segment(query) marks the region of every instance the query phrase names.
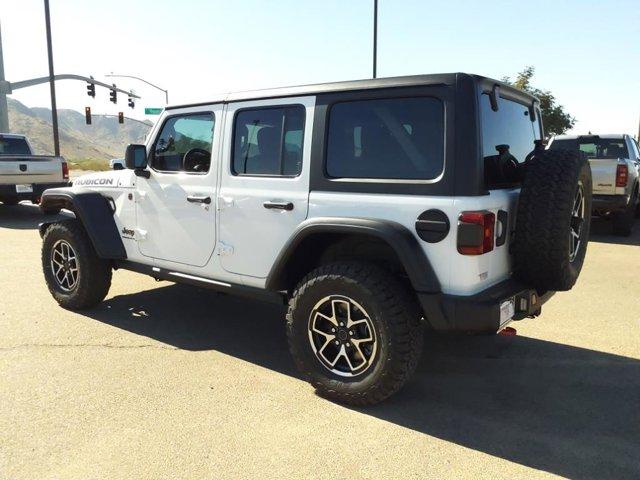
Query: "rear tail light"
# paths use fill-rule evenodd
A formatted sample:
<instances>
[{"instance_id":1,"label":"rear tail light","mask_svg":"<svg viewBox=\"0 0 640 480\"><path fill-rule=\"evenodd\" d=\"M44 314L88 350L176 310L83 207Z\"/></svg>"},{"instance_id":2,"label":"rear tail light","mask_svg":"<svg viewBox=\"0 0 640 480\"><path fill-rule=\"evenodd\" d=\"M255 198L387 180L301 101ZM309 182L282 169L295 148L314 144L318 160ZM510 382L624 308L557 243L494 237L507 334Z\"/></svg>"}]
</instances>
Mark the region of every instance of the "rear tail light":
<instances>
[{"instance_id":1,"label":"rear tail light","mask_svg":"<svg viewBox=\"0 0 640 480\"><path fill-rule=\"evenodd\" d=\"M67 162L62 162L62 171L63 179L68 180L69 178L69 171Z\"/></svg>"},{"instance_id":2,"label":"rear tail light","mask_svg":"<svg viewBox=\"0 0 640 480\"><path fill-rule=\"evenodd\" d=\"M458 233L457 244L458 252L464 255L480 255L492 251L494 247L495 221L495 214L488 211L470 211L461 213L458 219Z\"/></svg>"},{"instance_id":3,"label":"rear tail light","mask_svg":"<svg viewBox=\"0 0 640 480\"><path fill-rule=\"evenodd\" d=\"M627 186L628 178L628 169L627 165L622 164L617 166L616 177L616 187L625 187Z\"/></svg>"}]
</instances>

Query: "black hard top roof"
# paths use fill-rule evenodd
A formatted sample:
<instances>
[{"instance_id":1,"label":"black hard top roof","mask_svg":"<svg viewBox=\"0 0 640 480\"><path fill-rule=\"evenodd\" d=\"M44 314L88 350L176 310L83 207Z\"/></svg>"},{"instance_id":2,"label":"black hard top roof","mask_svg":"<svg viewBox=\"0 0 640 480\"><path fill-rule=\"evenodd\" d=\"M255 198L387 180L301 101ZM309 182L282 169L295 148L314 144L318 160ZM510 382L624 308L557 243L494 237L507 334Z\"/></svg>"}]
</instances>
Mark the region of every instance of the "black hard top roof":
<instances>
[{"instance_id":1,"label":"black hard top roof","mask_svg":"<svg viewBox=\"0 0 640 480\"><path fill-rule=\"evenodd\" d=\"M495 85L500 86L501 90L510 91L518 97L527 99L531 102L537 100L535 97L502 82L491 78L463 73L446 73L442 74L430 74L369 79L316 84L237 92L223 94L206 102L202 102L169 106L166 110L240 101L273 98L277 98L349 91L417 86L450 85L455 85L459 76L471 77L479 84L487 89Z\"/></svg>"}]
</instances>

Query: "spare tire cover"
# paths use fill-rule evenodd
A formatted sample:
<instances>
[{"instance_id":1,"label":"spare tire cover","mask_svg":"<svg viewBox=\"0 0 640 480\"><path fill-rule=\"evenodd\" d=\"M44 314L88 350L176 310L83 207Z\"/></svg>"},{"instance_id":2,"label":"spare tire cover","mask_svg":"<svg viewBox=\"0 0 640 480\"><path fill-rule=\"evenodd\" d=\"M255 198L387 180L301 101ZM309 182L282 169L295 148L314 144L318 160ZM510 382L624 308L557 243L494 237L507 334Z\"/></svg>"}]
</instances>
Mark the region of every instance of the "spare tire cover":
<instances>
[{"instance_id":1,"label":"spare tire cover","mask_svg":"<svg viewBox=\"0 0 640 480\"><path fill-rule=\"evenodd\" d=\"M591 217L592 177L588 160L581 152L564 150L547 150L536 153L524 166L525 173L519 198L513 247L514 273L517 278L540 291L562 291L571 289L577 280L584 261L589 236Z\"/></svg>"}]
</instances>

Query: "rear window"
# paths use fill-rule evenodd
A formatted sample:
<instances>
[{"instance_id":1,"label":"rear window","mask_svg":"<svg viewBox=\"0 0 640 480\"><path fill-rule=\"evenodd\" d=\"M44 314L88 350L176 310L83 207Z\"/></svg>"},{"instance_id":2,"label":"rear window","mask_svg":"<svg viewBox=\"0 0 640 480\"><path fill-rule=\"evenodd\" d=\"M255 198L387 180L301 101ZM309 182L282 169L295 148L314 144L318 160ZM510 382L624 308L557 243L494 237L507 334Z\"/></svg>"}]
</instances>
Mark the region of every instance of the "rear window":
<instances>
[{"instance_id":1,"label":"rear window","mask_svg":"<svg viewBox=\"0 0 640 480\"><path fill-rule=\"evenodd\" d=\"M30 155L31 153L30 149L27 143L24 139L18 138L0 138L0 155Z\"/></svg>"},{"instance_id":2,"label":"rear window","mask_svg":"<svg viewBox=\"0 0 640 480\"><path fill-rule=\"evenodd\" d=\"M606 159L629 158L628 151L624 139L610 139L595 137L584 137L586 138L568 139L558 139L553 141L550 146L551 150L563 149L568 150L579 150L585 153L588 158L602 158Z\"/></svg>"},{"instance_id":3,"label":"rear window","mask_svg":"<svg viewBox=\"0 0 640 480\"><path fill-rule=\"evenodd\" d=\"M340 178L400 179L409 180L431 180L439 176L443 170L444 162L444 110L441 100L429 97L378 99L337 103L330 109L326 164L326 171L329 177Z\"/></svg>"},{"instance_id":4,"label":"rear window","mask_svg":"<svg viewBox=\"0 0 640 480\"><path fill-rule=\"evenodd\" d=\"M518 183L518 177L517 166L525 161L535 147L535 140L541 140L541 135L539 122L531 120L528 106L500 97L498 111L492 110L489 94L482 94L480 99L482 132L482 146L485 171L485 181L488 189L513 186Z\"/></svg>"}]
</instances>

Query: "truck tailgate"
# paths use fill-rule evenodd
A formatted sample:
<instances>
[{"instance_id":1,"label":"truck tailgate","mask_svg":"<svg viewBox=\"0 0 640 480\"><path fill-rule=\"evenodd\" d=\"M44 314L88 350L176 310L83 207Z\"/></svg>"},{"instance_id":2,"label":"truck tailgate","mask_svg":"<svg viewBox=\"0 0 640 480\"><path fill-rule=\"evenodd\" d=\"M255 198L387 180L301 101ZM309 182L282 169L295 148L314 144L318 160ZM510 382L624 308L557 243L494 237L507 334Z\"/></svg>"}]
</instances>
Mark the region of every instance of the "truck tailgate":
<instances>
[{"instance_id":1,"label":"truck tailgate","mask_svg":"<svg viewBox=\"0 0 640 480\"><path fill-rule=\"evenodd\" d=\"M23 156L15 155L0 155L0 185L28 184L51 183L58 183L63 182L62 162L62 158L49 156L39 156L27 155Z\"/></svg>"},{"instance_id":2,"label":"truck tailgate","mask_svg":"<svg viewBox=\"0 0 640 480\"><path fill-rule=\"evenodd\" d=\"M618 160L614 159L590 158L589 161L591 167L593 180L593 194L607 194L612 195L616 193L615 188Z\"/></svg>"}]
</instances>

